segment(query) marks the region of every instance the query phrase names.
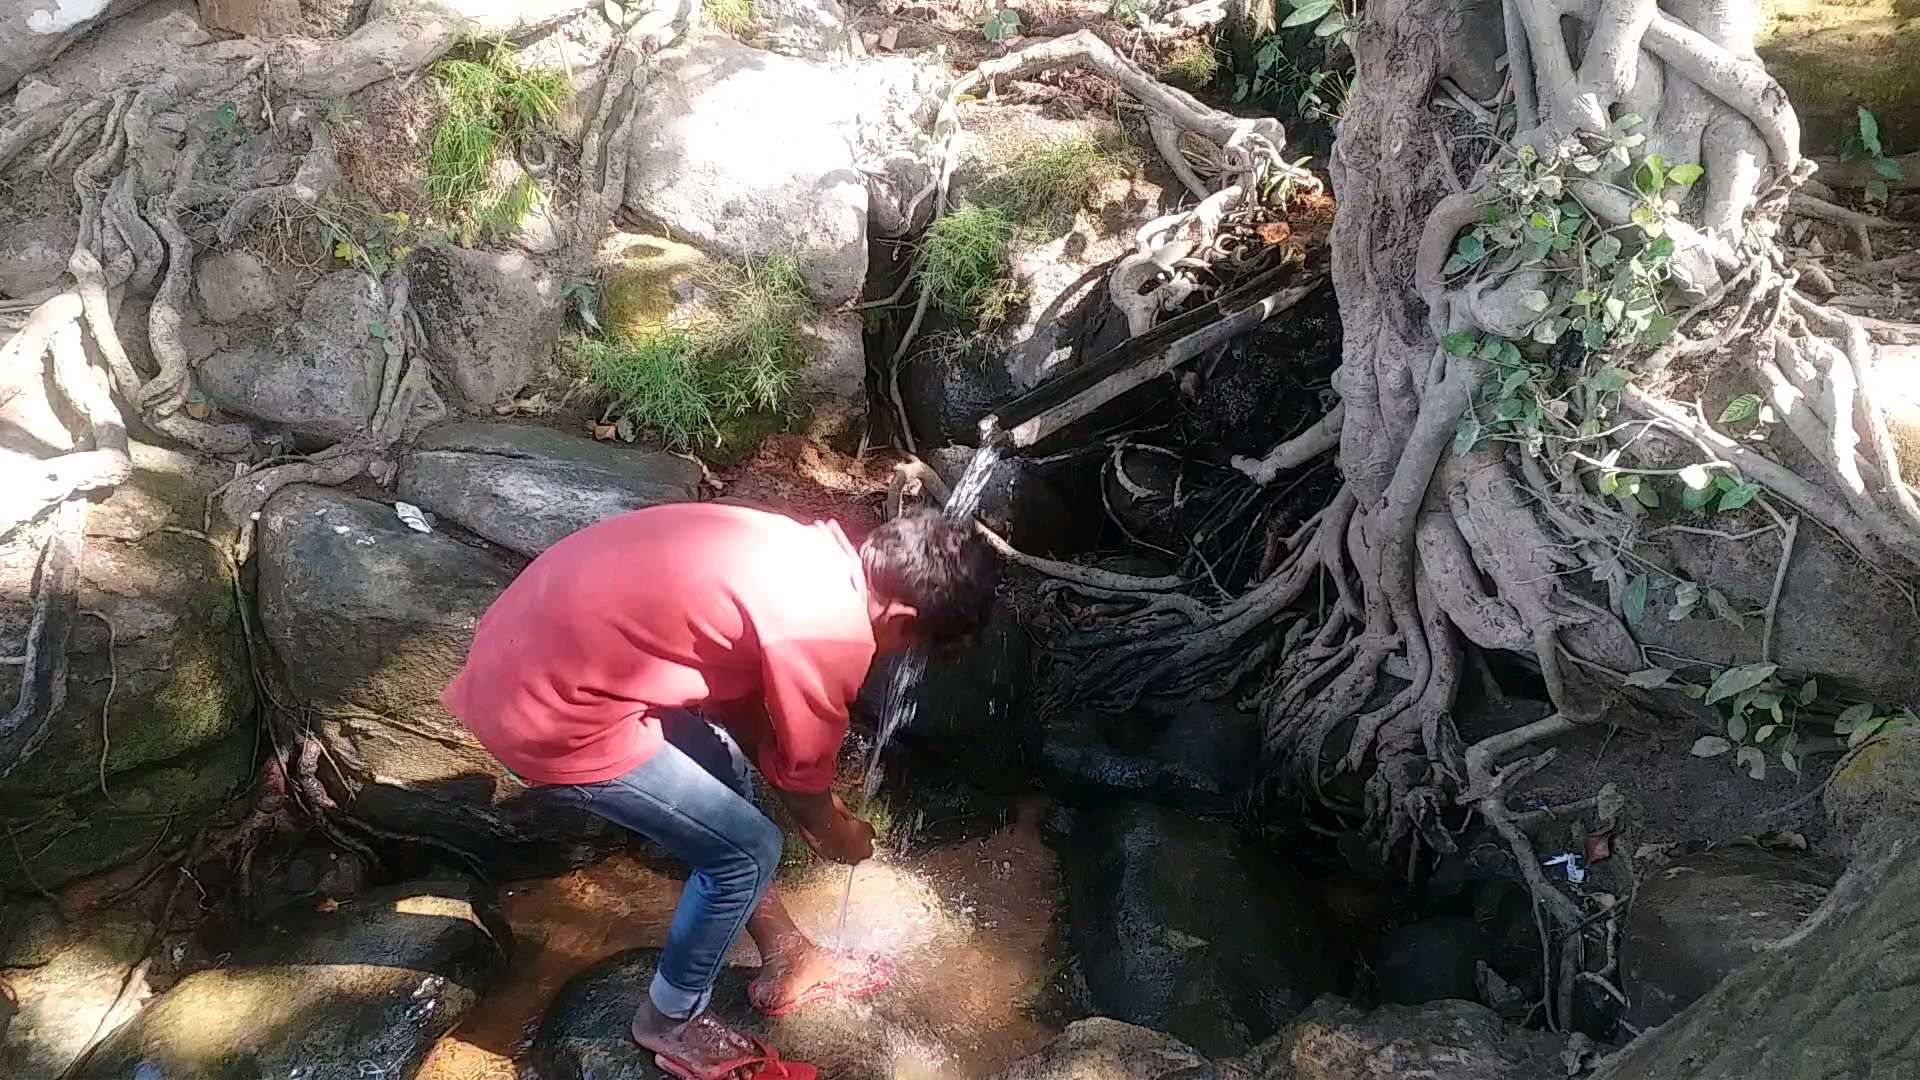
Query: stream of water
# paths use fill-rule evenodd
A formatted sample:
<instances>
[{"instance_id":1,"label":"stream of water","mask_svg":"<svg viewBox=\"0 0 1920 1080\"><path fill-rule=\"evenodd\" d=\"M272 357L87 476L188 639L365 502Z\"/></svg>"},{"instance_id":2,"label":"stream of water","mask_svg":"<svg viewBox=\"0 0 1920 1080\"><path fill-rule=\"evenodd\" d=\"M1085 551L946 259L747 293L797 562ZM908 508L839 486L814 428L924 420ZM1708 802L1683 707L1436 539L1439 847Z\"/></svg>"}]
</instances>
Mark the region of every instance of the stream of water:
<instances>
[{"instance_id":1,"label":"stream of water","mask_svg":"<svg viewBox=\"0 0 1920 1080\"><path fill-rule=\"evenodd\" d=\"M864 778L857 814L863 819L882 779L880 764L882 751L896 731L911 723L917 709L917 689L926 669L926 657L916 648L898 664L891 677L881 719ZM945 504L947 517L970 523L977 513L989 478L1004 455L1005 442L990 438L973 456ZM839 914L836 945L844 946L847 918L857 866L849 866Z\"/></svg>"}]
</instances>

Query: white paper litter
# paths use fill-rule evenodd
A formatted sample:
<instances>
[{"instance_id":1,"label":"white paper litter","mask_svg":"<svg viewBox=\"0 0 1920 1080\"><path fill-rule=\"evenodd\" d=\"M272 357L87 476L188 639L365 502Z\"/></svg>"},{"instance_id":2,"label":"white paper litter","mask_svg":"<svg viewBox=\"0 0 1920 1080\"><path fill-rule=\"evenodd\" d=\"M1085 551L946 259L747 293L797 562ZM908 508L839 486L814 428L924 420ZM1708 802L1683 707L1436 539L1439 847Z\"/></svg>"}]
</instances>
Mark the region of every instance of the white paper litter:
<instances>
[{"instance_id":1,"label":"white paper litter","mask_svg":"<svg viewBox=\"0 0 1920 1080\"><path fill-rule=\"evenodd\" d=\"M1586 877L1586 870L1581 864L1581 856L1574 853L1565 853L1543 861L1543 866L1564 866L1567 880L1574 884L1582 884Z\"/></svg>"},{"instance_id":2,"label":"white paper litter","mask_svg":"<svg viewBox=\"0 0 1920 1080\"><path fill-rule=\"evenodd\" d=\"M433 532L433 528L424 512L415 505L405 502L395 502L394 507L398 518L413 531L425 534Z\"/></svg>"}]
</instances>

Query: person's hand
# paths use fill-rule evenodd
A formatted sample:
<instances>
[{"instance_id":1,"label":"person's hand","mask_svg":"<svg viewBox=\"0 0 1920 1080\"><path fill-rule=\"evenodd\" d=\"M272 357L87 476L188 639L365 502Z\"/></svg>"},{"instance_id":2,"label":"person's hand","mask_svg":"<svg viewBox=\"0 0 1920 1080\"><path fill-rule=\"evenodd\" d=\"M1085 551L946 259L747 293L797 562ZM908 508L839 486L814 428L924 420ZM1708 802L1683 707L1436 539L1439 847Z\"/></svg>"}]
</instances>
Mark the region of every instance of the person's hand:
<instances>
[{"instance_id":1,"label":"person's hand","mask_svg":"<svg viewBox=\"0 0 1920 1080\"><path fill-rule=\"evenodd\" d=\"M832 800L830 813L822 827L812 830L803 830L803 836L816 853L824 858L837 863L853 865L872 857L876 833L871 826L854 815L836 795Z\"/></svg>"}]
</instances>

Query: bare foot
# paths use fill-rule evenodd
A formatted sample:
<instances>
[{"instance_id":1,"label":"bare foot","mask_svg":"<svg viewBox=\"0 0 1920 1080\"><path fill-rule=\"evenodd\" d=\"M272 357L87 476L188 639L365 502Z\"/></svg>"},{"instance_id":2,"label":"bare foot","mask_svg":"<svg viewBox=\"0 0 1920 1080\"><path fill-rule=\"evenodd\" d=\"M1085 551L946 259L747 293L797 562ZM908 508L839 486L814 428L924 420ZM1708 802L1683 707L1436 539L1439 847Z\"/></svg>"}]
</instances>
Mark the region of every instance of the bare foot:
<instances>
[{"instance_id":1,"label":"bare foot","mask_svg":"<svg viewBox=\"0 0 1920 1080\"><path fill-rule=\"evenodd\" d=\"M817 987L831 984L851 997L875 990L887 981L884 962L873 956L837 952L823 948L802 936L797 936L765 958L760 974L749 987L749 995L756 1008L769 1013L776 1013L793 1007Z\"/></svg>"},{"instance_id":2,"label":"bare foot","mask_svg":"<svg viewBox=\"0 0 1920 1080\"><path fill-rule=\"evenodd\" d=\"M631 1036L643 1047L681 1067L667 1070L681 1076L680 1068L688 1069L699 1080L728 1077L732 1080L749 1080L767 1066L762 1060L722 1073L717 1070L731 1062L760 1057L761 1049L751 1040L705 1011L686 1022L675 1024L648 1004L635 1017L630 1028Z\"/></svg>"}]
</instances>

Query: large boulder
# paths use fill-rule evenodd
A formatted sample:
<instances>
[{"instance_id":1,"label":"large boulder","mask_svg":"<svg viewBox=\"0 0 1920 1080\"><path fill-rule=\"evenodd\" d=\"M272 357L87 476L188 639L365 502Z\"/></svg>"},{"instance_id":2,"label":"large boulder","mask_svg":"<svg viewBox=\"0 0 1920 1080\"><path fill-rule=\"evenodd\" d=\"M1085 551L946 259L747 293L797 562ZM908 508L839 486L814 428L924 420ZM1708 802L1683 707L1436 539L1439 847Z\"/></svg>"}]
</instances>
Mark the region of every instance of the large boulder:
<instances>
[{"instance_id":1,"label":"large boulder","mask_svg":"<svg viewBox=\"0 0 1920 1080\"><path fill-rule=\"evenodd\" d=\"M424 329L426 352L439 378L451 389L450 404L463 411L490 414L494 405L523 388L551 357L560 326L559 284L538 264L522 253L479 251L440 245L417 248L406 263L411 305Z\"/></svg>"},{"instance_id":2,"label":"large boulder","mask_svg":"<svg viewBox=\"0 0 1920 1080\"><path fill-rule=\"evenodd\" d=\"M1061 849L1071 912L1070 937L1095 1008L1109 1016L1166 1031L1213 1056L1244 1052L1324 993L1339 992L1349 980L1350 947L1345 935L1298 873L1249 847L1228 823L1195 819L1158 806L1128 802L1086 812Z\"/></svg>"},{"instance_id":3,"label":"large boulder","mask_svg":"<svg viewBox=\"0 0 1920 1080\"><path fill-rule=\"evenodd\" d=\"M311 711L311 731L327 747L341 786L335 795L354 815L396 832L432 838L466 852L504 876L530 875L572 865L619 842L620 832L597 817L558 806L517 782L440 704L441 694L462 665L478 618L518 572L520 564L438 532L415 533L398 519L392 506L325 489L294 485L269 501L259 521L259 602L261 625L288 692Z\"/></svg>"},{"instance_id":4,"label":"large boulder","mask_svg":"<svg viewBox=\"0 0 1920 1080\"><path fill-rule=\"evenodd\" d=\"M1160 1080L1170 1074L1207 1065L1203 1057L1170 1035L1108 1018L1096 1017L1072 1023L1063 1034L1043 1049L1009 1067L995 1080Z\"/></svg>"},{"instance_id":5,"label":"large boulder","mask_svg":"<svg viewBox=\"0 0 1920 1080\"><path fill-rule=\"evenodd\" d=\"M1193 700L1143 703L1124 715L1106 715L1083 709L1059 712L1037 728L1038 756L1043 775L1054 792L1068 798L1103 798L1122 794L1214 814L1230 811L1258 753L1257 719L1227 704Z\"/></svg>"},{"instance_id":6,"label":"large boulder","mask_svg":"<svg viewBox=\"0 0 1920 1080\"><path fill-rule=\"evenodd\" d=\"M1772 624L1771 658L1787 671L1817 674L1823 687L1857 699L1890 702L1920 702L1920 666L1911 663L1911 643L1920 639L1920 620L1898 586L1861 562L1848 548L1819 529L1801 529L1779 598L1779 610ZM1719 589L1737 612L1765 608L1772 591L1781 549L1772 536L1741 540L1690 533L1665 533L1661 542L1673 570L1702 587ZM1764 620L1753 618L1737 623L1702 612L1676 622L1650 613L1635 630L1644 643L1718 667L1744 664L1763 654Z\"/></svg>"},{"instance_id":7,"label":"large boulder","mask_svg":"<svg viewBox=\"0 0 1920 1080\"><path fill-rule=\"evenodd\" d=\"M152 926L131 911L112 911L82 928L51 928L36 933L27 950L0 955L0 1076L29 1080L59 1077L84 1052L151 942ZM149 972L141 972L128 989L128 1002L136 1004L154 991Z\"/></svg>"},{"instance_id":8,"label":"large boulder","mask_svg":"<svg viewBox=\"0 0 1920 1080\"><path fill-rule=\"evenodd\" d=\"M9 91L26 75L49 63L82 37L97 23L122 15L139 7L146 0L8 0L0 5L0 94Z\"/></svg>"},{"instance_id":9,"label":"large boulder","mask_svg":"<svg viewBox=\"0 0 1920 1080\"><path fill-rule=\"evenodd\" d=\"M1627 1019L1640 1029L1663 1023L1712 989L1728 975L1794 931L1824 901L1831 879L1799 857L1738 848L1689 856L1641 878L1626 925L1622 957L1622 982L1633 1003Z\"/></svg>"},{"instance_id":10,"label":"large boulder","mask_svg":"<svg viewBox=\"0 0 1920 1080\"><path fill-rule=\"evenodd\" d=\"M512 933L491 909L491 891L466 879L409 883L363 894L347 904L250 935L225 966L188 975L107 1037L72 1073L74 1080L121 1080L150 1077L181 1080L279 1080L288 1077L414 1076L436 1039L453 1028L506 967Z\"/></svg>"},{"instance_id":11,"label":"large boulder","mask_svg":"<svg viewBox=\"0 0 1920 1080\"><path fill-rule=\"evenodd\" d=\"M0 802L9 818L34 823L16 831L15 844L0 844L0 892L50 887L117 864L150 848L168 827L169 815L205 813L242 785L250 774L256 704L243 627L227 562L211 543L175 529L200 529L206 496L225 478L220 466L199 457L136 443L131 447L134 475L91 513L78 605L82 613L69 638L64 701L48 722L46 737L0 777ZM0 549L0 653L19 654L31 614L29 598L38 551L37 535L29 531ZM0 664L0 700L13 701L19 693L22 667Z\"/></svg>"},{"instance_id":12,"label":"large boulder","mask_svg":"<svg viewBox=\"0 0 1920 1080\"><path fill-rule=\"evenodd\" d=\"M276 329L267 344L218 351L195 367L198 385L219 407L283 429L297 438L323 443L337 442L365 430L379 405L386 359L382 338L388 316L386 301L379 284L359 270L344 270L323 277L308 293L296 323Z\"/></svg>"},{"instance_id":13,"label":"large boulder","mask_svg":"<svg viewBox=\"0 0 1920 1080\"><path fill-rule=\"evenodd\" d=\"M448 425L428 431L401 461L397 482L398 495L530 559L569 534L608 517L649 506L697 499L701 472L697 464L670 454L603 443L538 427L479 422Z\"/></svg>"},{"instance_id":14,"label":"large boulder","mask_svg":"<svg viewBox=\"0 0 1920 1080\"><path fill-rule=\"evenodd\" d=\"M1562 1039L1550 1033L1511 1027L1484 1006L1456 999L1415 1006L1386 1005L1368 1012L1336 997L1322 998L1240 1064L1239 1073L1269 1080L1518 1080L1541 1080L1568 1074L1559 1057Z\"/></svg>"},{"instance_id":15,"label":"large boulder","mask_svg":"<svg viewBox=\"0 0 1920 1080\"><path fill-rule=\"evenodd\" d=\"M825 64L773 54L712 33L659 55L641 91L634 122L625 196L626 205L664 229L714 255L735 260L757 260L779 251L793 256L814 298L831 307L859 295L865 279L867 188L856 162L849 131L860 110L849 79Z\"/></svg>"},{"instance_id":16,"label":"large boulder","mask_svg":"<svg viewBox=\"0 0 1920 1080\"><path fill-rule=\"evenodd\" d=\"M270 312L279 306L280 301L271 273L258 256L246 251L224 251L207 254L196 260L194 266L196 291L202 310L210 321L221 324L231 323Z\"/></svg>"}]
</instances>

